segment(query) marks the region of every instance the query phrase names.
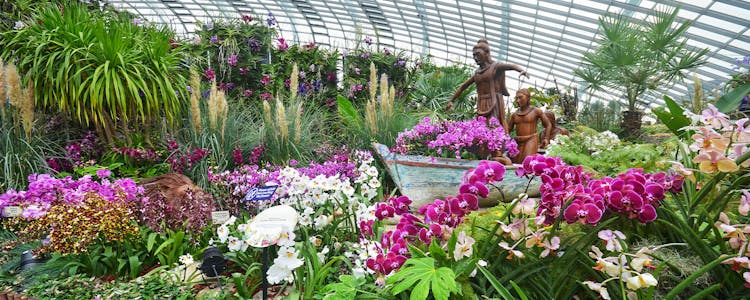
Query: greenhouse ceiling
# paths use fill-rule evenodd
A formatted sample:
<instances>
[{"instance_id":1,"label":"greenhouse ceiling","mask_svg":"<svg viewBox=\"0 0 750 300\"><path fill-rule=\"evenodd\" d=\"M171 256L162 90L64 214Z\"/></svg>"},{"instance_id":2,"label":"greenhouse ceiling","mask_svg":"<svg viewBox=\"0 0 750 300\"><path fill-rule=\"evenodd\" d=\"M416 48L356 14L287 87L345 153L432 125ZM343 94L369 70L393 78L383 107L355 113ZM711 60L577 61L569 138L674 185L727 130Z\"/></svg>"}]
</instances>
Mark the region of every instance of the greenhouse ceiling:
<instances>
[{"instance_id":1,"label":"greenhouse ceiling","mask_svg":"<svg viewBox=\"0 0 750 300\"><path fill-rule=\"evenodd\" d=\"M265 18L270 12L277 18L282 37L300 43L313 42L327 47L352 48L357 40L367 36L376 40L380 47L396 48L414 56L431 55L436 63L458 62L474 64L471 54L472 48L478 39L485 38L489 41L496 60L520 65L528 70L531 78L522 80L514 73L508 77L508 83L512 90L522 86L584 88L586 83L572 73L580 64L582 55L595 45L599 17L608 13L621 14L637 19L646 19L649 14L658 9L680 7L679 18L694 22L686 34L688 46L709 49L706 63L695 71L706 89L719 87L735 73L735 61L750 54L750 0L621 1L560 0L552 1L424 0L288 0L233 1L229 0L104 0L109 6L137 14L153 22L167 24L179 33L187 35L195 31L199 23L205 24L221 18L226 19L247 15ZM678 99L690 98L693 84L690 80L649 95L648 102L658 106L664 93ZM623 98L607 93L596 93L593 99L610 100ZM584 95L583 102L592 99Z\"/></svg>"}]
</instances>

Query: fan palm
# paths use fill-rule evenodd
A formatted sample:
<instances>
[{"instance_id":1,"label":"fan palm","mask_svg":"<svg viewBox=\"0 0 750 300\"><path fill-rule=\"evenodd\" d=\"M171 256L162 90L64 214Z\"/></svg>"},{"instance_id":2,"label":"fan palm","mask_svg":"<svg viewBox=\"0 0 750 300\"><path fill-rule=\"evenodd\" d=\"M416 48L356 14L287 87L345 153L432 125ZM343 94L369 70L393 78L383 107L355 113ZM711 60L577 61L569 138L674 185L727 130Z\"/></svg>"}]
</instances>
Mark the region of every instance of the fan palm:
<instances>
[{"instance_id":1,"label":"fan palm","mask_svg":"<svg viewBox=\"0 0 750 300\"><path fill-rule=\"evenodd\" d=\"M574 73L589 84L588 89L602 91L616 91L622 94L627 101L629 112L637 112L640 96L685 78L687 70L701 65L708 49L690 49L683 36L692 22L677 22L679 8L664 10L660 10L655 13L652 20L642 23L622 15L600 17L599 22L599 31L601 35L597 42L598 46L594 51L584 54L582 67ZM640 127L640 114L625 112L625 116L632 116L623 120L623 124L634 124L636 132Z\"/></svg>"}]
</instances>

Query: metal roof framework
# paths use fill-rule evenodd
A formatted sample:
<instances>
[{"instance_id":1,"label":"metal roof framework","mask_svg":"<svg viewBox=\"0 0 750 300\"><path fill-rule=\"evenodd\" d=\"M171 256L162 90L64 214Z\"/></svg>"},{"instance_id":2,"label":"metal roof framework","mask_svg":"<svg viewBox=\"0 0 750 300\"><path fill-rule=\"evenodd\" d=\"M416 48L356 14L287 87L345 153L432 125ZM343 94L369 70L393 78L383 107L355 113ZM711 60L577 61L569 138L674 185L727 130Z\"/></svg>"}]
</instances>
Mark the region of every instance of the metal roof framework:
<instances>
[{"instance_id":1,"label":"metal roof framework","mask_svg":"<svg viewBox=\"0 0 750 300\"><path fill-rule=\"evenodd\" d=\"M313 42L324 47L350 48L358 42L353 39L369 36L381 47L402 50L412 57L432 56L434 62L458 62L473 64L472 49L478 39L486 37L496 60L520 65L528 71L532 78L523 81L513 72L506 80L511 89L531 85L539 88L560 87L584 87L585 83L572 72L580 65L583 54L594 48L597 36L598 18L608 13L621 13L636 19L645 19L653 10L680 6L679 21L692 21L693 25L686 34L689 46L709 49L705 64L694 71L706 88L713 88L726 81L737 71L733 69L736 60L750 54L750 1L736 0L670 0L658 1L636 0L528 0L506 1L474 0L304 0L104 0L108 5L140 15L150 21L168 25L181 34L189 35L196 30L197 24L219 19L239 18L243 15L265 18L270 12L275 16L282 36L299 44ZM678 99L688 97L692 88L692 83L677 83L647 96L645 101L653 106L662 104L662 94ZM622 95L606 92L590 94L593 99L624 101Z\"/></svg>"}]
</instances>

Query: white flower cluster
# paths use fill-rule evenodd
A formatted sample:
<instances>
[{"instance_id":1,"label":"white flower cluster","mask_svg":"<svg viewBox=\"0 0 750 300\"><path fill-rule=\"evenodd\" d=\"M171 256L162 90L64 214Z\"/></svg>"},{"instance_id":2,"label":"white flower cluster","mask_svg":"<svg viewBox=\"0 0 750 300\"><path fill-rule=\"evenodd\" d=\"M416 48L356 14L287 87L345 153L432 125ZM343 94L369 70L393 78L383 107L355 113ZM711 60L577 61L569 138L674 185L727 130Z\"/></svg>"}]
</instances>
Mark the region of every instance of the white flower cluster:
<instances>
[{"instance_id":1,"label":"white flower cluster","mask_svg":"<svg viewBox=\"0 0 750 300\"><path fill-rule=\"evenodd\" d=\"M644 271L644 267L651 267L652 253L659 248L667 245L659 246L651 249L647 247L643 247L634 254L624 252L623 244L626 237L620 231L603 230L598 233L598 237L605 242L605 249L615 256L604 256L603 252L596 246L592 246L589 256L595 260L597 264L594 268L610 277L602 282L588 281L584 281L583 284L593 291L597 292L602 299L611 299L606 287L606 283L613 280L620 280L626 284L628 299L637 299L636 291L640 289L652 287L658 284L657 278L653 275Z\"/></svg>"},{"instance_id":2,"label":"white flower cluster","mask_svg":"<svg viewBox=\"0 0 750 300\"><path fill-rule=\"evenodd\" d=\"M293 270L304 265L304 261L316 258L323 264L331 250L328 246L330 241L325 241L329 233L339 229L331 225L342 226L341 218L352 218L347 226L356 226L360 220L375 220L374 211L376 207L365 204L378 195L381 184L378 178L379 172L372 164L374 160L369 153L360 153L356 158L360 163L357 169L358 177L353 181L338 174L331 176L319 175L312 178L291 167L280 169L277 179L277 187L278 203L273 204L289 205L297 211L299 225L296 229L304 228L307 233L311 235L310 241L316 248L316 257L299 258L300 251L295 248L295 237L295 228L285 228L280 230L252 230L250 222L234 225L237 221L234 216L217 228L218 243L226 244L229 251L244 251L251 247L265 246L275 244L280 246L278 255L267 273L269 282L275 284L283 281L294 282ZM362 258L354 260L356 274L372 273L365 266L365 261L378 253L379 243L363 240L364 246L357 245L352 251L358 254L347 253ZM333 243L334 250L342 247L341 243Z\"/></svg>"},{"instance_id":3,"label":"white flower cluster","mask_svg":"<svg viewBox=\"0 0 750 300\"><path fill-rule=\"evenodd\" d=\"M313 226L315 230L322 230L331 223L334 217L342 214L344 209L349 209L356 212L365 206L358 201L357 193L368 201L375 197L381 184L378 178L379 173L376 167L371 165L374 159L370 156L362 160L358 168L360 174L352 184L347 178L342 179L338 174L329 177L322 175L311 178L301 173L296 169L289 167L282 169L279 176L279 188L278 193L285 196L279 200L281 204L290 205L299 211L299 224L305 226ZM341 207L341 205L348 203L348 207Z\"/></svg>"},{"instance_id":4,"label":"white flower cluster","mask_svg":"<svg viewBox=\"0 0 750 300\"><path fill-rule=\"evenodd\" d=\"M264 247L270 245L277 244L281 245L294 246L294 240L295 234L292 228L279 228L276 230L270 230L265 227L262 231L249 225L252 220L237 225L236 230L232 230L231 226L235 224L237 220L235 216L231 216L227 221L219 226L217 230L218 239L220 243L226 243L228 250L233 252L242 251L246 251L248 247Z\"/></svg>"},{"instance_id":5,"label":"white flower cluster","mask_svg":"<svg viewBox=\"0 0 750 300\"><path fill-rule=\"evenodd\" d=\"M267 272L267 279L270 284L275 284L280 283L283 279L290 283L294 282L293 270L303 265L304 261L298 257L299 255L299 250L297 250L292 246L284 246L279 248L278 257L274 259L273 265L270 266Z\"/></svg>"},{"instance_id":6,"label":"white flower cluster","mask_svg":"<svg viewBox=\"0 0 750 300\"><path fill-rule=\"evenodd\" d=\"M583 141L583 145L590 151L592 156L597 156L603 151L607 151L613 148L612 147L620 144L619 138L613 133L609 131L605 131L597 134L593 136L585 136Z\"/></svg>"}]
</instances>

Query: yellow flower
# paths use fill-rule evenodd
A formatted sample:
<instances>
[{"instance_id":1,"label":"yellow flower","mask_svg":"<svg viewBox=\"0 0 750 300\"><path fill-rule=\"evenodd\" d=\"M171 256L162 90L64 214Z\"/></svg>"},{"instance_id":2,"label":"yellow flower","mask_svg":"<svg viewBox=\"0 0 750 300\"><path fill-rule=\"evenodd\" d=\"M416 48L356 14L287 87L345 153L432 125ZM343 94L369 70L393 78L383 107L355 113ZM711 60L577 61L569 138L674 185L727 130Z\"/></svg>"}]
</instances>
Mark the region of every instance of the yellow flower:
<instances>
[{"instance_id":1,"label":"yellow flower","mask_svg":"<svg viewBox=\"0 0 750 300\"><path fill-rule=\"evenodd\" d=\"M717 171L724 172L728 173L737 171L739 168L732 159L728 158L722 154L717 151L711 150L702 153L696 156L692 161L699 164L699 169L703 172L711 174Z\"/></svg>"}]
</instances>

